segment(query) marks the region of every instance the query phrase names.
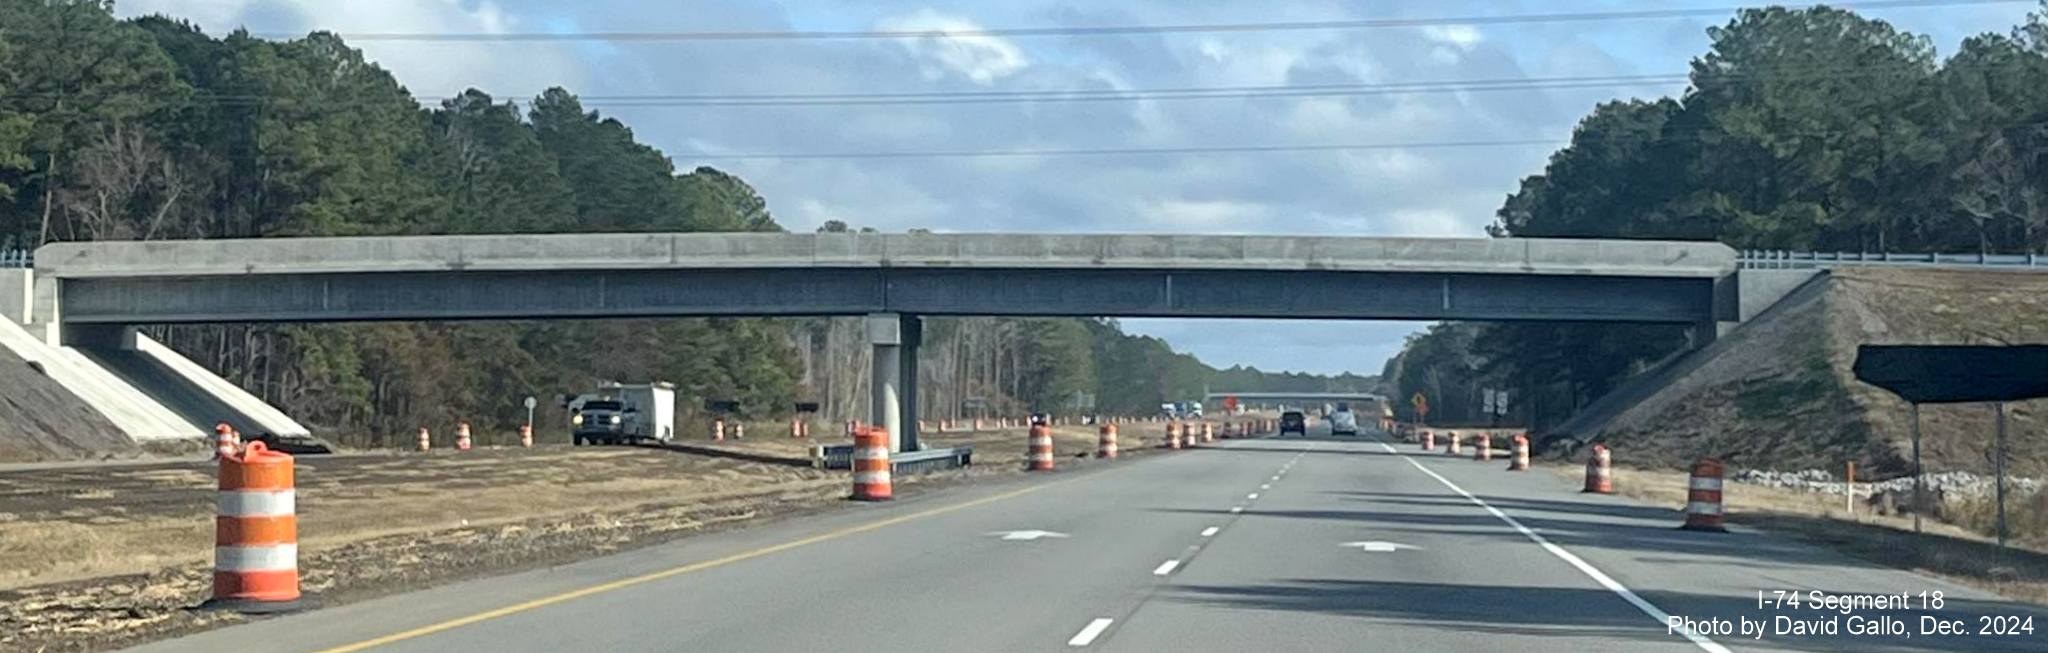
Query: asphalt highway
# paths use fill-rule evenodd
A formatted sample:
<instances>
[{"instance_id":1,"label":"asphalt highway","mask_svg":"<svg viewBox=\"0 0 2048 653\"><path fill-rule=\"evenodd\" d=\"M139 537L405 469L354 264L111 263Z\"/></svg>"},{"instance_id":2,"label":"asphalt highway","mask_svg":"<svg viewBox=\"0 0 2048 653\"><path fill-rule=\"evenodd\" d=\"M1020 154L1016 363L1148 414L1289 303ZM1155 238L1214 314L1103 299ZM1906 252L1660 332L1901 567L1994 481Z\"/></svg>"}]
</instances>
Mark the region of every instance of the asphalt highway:
<instances>
[{"instance_id":1,"label":"asphalt highway","mask_svg":"<svg viewBox=\"0 0 2048 653\"><path fill-rule=\"evenodd\" d=\"M840 510L571 564L284 616L136 648L161 653L234 650L423 652L430 651L1363 651L1371 650L1588 651L1856 650L2048 651L2048 613L1936 579L1877 567L1775 535L1738 528L1724 535L1681 531L1672 508L1577 492L1576 484L1547 471L1507 472L1504 461L1481 463L1375 437L1337 438L1316 432L1307 437L1233 440L1193 450ZM2029 618L2035 632L1998 635L1981 631ZM1871 595L1902 595L1910 607L1876 606ZM1825 604L1842 599L1865 602L1846 610ZM1926 633L1959 622L1960 634ZM1761 625L1762 637L1742 630L1746 621ZM1798 593L1796 608L1777 592ZM1801 625L1819 633L1781 632Z\"/></svg>"}]
</instances>

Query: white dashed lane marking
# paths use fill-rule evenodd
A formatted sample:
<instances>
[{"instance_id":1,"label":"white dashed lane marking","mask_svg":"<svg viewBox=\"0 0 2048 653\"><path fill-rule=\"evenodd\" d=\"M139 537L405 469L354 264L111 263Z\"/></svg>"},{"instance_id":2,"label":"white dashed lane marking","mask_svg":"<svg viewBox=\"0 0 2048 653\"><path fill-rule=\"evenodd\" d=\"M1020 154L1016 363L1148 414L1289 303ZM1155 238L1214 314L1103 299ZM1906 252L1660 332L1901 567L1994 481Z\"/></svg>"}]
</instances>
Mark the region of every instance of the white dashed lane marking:
<instances>
[{"instance_id":1,"label":"white dashed lane marking","mask_svg":"<svg viewBox=\"0 0 2048 653\"><path fill-rule=\"evenodd\" d=\"M1103 633L1114 620L1110 618L1097 618L1092 621L1072 638L1068 641L1068 645L1074 647L1082 647L1087 646Z\"/></svg>"},{"instance_id":2,"label":"white dashed lane marking","mask_svg":"<svg viewBox=\"0 0 2048 653\"><path fill-rule=\"evenodd\" d=\"M1201 537L1212 537L1221 529L1218 527L1212 526L1205 529L1201 532Z\"/></svg>"},{"instance_id":3,"label":"white dashed lane marking","mask_svg":"<svg viewBox=\"0 0 2048 653\"><path fill-rule=\"evenodd\" d=\"M1153 570L1153 574L1157 576L1165 576L1169 574L1180 565L1181 561L1177 559L1166 561Z\"/></svg>"}]
</instances>

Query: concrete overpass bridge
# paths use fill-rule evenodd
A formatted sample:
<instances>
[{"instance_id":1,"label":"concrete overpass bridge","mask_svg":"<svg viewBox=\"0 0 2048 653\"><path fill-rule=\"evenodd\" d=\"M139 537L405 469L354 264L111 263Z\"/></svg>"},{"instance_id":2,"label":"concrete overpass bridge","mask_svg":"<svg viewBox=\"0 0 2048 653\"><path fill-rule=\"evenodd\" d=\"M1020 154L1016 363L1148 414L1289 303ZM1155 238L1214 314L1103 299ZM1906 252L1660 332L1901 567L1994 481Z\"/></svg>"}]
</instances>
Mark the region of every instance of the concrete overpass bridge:
<instances>
[{"instance_id":1,"label":"concrete overpass bridge","mask_svg":"<svg viewBox=\"0 0 2048 653\"><path fill-rule=\"evenodd\" d=\"M1205 408L1218 405L1221 400L1227 397L1235 397L1241 404L1262 405L1286 402L1312 403L1316 404L1346 402L1359 406L1369 406L1376 410L1378 405L1384 405L1389 399L1375 394L1354 392L1225 392L1220 391L1206 393L1203 400Z\"/></svg>"},{"instance_id":2,"label":"concrete overpass bridge","mask_svg":"<svg viewBox=\"0 0 2048 653\"><path fill-rule=\"evenodd\" d=\"M380 237L60 243L37 250L33 284L16 320L50 342L122 342L131 325L166 323L589 318L668 316L865 316L875 354L873 415L906 445L915 447L915 376L922 315L952 315L1657 322L1702 325L1704 334L1739 317L1737 252L1718 243L1578 240L1129 235L883 234L578 234Z\"/></svg>"}]
</instances>

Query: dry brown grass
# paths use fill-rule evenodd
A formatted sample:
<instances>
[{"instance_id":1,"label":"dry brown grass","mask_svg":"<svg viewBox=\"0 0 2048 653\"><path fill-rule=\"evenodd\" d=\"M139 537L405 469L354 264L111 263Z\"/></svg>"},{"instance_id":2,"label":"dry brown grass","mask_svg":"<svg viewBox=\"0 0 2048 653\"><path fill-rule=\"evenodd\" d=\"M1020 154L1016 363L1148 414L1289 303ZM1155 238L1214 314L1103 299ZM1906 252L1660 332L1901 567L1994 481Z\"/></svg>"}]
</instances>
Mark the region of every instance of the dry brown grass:
<instances>
[{"instance_id":1,"label":"dry brown grass","mask_svg":"<svg viewBox=\"0 0 2048 653\"><path fill-rule=\"evenodd\" d=\"M531 449L480 449L474 452L301 458L299 465L299 514L302 551L308 555L368 540L465 528L488 528L541 519L678 504L712 505L730 499L776 494L796 496L843 489L844 475L817 470L640 448L556 446ZM211 560L214 474L210 465L184 464L14 475L1 484L14 491L0 494L0 590L102 577L144 573ZM1025 456L1025 428L925 435L931 446L975 446L977 466L993 471L1021 467ZM803 439L787 438L787 426L749 425L750 438L714 443L701 439L681 441L691 446L795 459L808 459L810 446L851 442L838 435ZM1055 427L1055 448L1062 459L1095 452L1095 427Z\"/></svg>"},{"instance_id":2,"label":"dry brown grass","mask_svg":"<svg viewBox=\"0 0 2048 653\"><path fill-rule=\"evenodd\" d=\"M2048 551L2038 547L1998 548L1993 540L1969 528L1932 519L1923 520L1922 533L1914 534L1911 516L1875 514L1861 504L1852 513L1840 496L1752 485L1728 483L1724 492L1724 510L1728 521L1788 535L1882 565L1933 575L2015 599L2048 606ZM1613 470L1615 486L1619 494L1674 508L1674 520L1686 500L1688 474L1680 471L1617 468ZM1582 468L1545 465L1561 475L1575 479L1582 478Z\"/></svg>"},{"instance_id":3,"label":"dry brown grass","mask_svg":"<svg viewBox=\"0 0 2048 653\"><path fill-rule=\"evenodd\" d=\"M708 503L770 491L808 491L842 484L840 479L821 471L628 448L544 448L474 453L300 460L299 511L302 550L319 551L369 539L466 527L480 528L534 519L687 501ZM9 513L0 519L0 590L90 578L141 573L210 559L212 543L213 479L199 468L106 469L114 487L84 486L98 478L70 474L57 481L81 486L49 488L63 500L16 506L0 504Z\"/></svg>"}]
</instances>

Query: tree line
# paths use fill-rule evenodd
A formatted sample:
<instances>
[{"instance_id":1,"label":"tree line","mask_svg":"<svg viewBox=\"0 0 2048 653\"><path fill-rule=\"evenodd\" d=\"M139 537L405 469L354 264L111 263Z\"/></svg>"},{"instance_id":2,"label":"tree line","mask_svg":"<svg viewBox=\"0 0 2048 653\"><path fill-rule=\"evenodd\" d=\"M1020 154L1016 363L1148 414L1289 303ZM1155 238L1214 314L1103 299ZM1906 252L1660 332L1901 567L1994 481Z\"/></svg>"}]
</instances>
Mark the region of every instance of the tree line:
<instances>
[{"instance_id":1,"label":"tree line","mask_svg":"<svg viewBox=\"0 0 2048 653\"><path fill-rule=\"evenodd\" d=\"M741 179L710 167L678 171L665 153L638 140L630 126L584 107L573 92L554 87L520 103L473 90L426 107L390 74L333 34L318 32L293 40L264 40L239 30L218 38L171 16L118 20L105 0L0 0L0 248L29 248L60 240L283 237L424 234L781 231L762 196ZM868 350L855 318L818 319L694 319L303 325L248 324L153 326L148 333L327 435L356 444L394 443L414 428L467 420L483 432L506 433L526 418L521 398L537 395L541 425L562 423L552 395L584 392L599 380L677 382L686 419L701 419L704 399L736 400L747 418L786 418L799 400L825 403L827 419L865 418ZM971 398L1000 411L1091 409L1119 413L1151 412L1162 401L1193 399L1214 378L1265 380L1257 370L1216 371L1154 339L1126 335L1109 320L962 318L929 321L922 376L926 414L950 415ZM1272 383L1316 382L1277 375Z\"/></svg>"},{"instance_id":2,"label":"tree line","mask_svg":"<svg viewBox=\"0 0 2048 653\"><path fill-rule=\"evenodd\" d=\"M1489 232L1498 237L1717 240L1738 248L1830 251L2048 253L2048 2L2042 9L2008 33L1968 37L1946 61L1939 58L1930 39L1845 10L1824 7L1744 9L1726 24L1708 29L1711 47L1691 62L1689 87L1678 97L1602 103L1577 126L1571 142L1506 198ZM1634 374L1683 349L1702 335L1680 327L1601 324L1440 324L1413 338L1382 373L1404 398L1421 391L1432 399L1432 418L1465 419L1475 415L1482 388L1513 388L1525 396L1515 419L1538 426L1557 423Z\"/></svg>"}]
</instances>

